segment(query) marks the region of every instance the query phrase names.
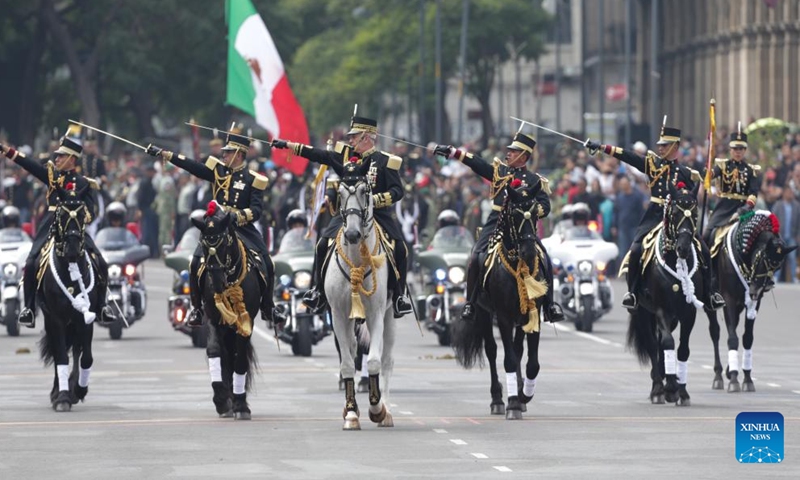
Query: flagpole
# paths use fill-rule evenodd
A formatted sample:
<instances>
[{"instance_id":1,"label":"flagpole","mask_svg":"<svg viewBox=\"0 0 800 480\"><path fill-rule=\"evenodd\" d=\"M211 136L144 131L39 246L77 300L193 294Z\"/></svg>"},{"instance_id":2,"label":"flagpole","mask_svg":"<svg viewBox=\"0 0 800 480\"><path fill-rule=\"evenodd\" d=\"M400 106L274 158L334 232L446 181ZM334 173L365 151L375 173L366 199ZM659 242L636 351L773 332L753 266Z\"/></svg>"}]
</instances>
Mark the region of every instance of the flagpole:
<instances>
[{"instance_id":1,"label":"flagpole","mask_svg":"<svg viewBox=\"0 0 800 480\"><path fill-rule=\"evenodd\" d=\"M703 235L705 218L708 200L711 188L711 177L713 165L713 160L715 156L714 142L716 133L715 110L715 100L712 96L710 100L710 104L709 108L710 116L709 145L707 162L705 175L704 178L704 192L702 210L701 208L700 227L699 232L701 239Z\"/></svg>"}]
</instances>

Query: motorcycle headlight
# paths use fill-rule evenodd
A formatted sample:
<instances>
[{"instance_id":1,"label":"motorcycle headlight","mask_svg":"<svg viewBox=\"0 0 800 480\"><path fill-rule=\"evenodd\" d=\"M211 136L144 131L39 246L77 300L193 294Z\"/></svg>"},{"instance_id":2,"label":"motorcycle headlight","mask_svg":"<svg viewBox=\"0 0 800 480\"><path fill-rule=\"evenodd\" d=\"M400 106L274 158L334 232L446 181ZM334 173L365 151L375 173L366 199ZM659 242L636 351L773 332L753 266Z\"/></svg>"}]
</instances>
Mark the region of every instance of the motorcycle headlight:
<instances>
[{"instance_id":1,"label":"motorcycle headlight","mask_svg":"<svg viewBox=\"0 0 800 480\"><path fill-rule=\"evenodd\" d=\"M466 276L466 272L464 268L459 266L454 266L449 269L448 274L448 278L451 283L456 284L460 284L464 281Z\"/></svg>"},{"instance_id":2,"label":"motorcycle headlight","mask_svg":"<svg viewBox=\"0 0 800 480\"><path fill-rule=\"evenodd\" d=\"M443 269L437 269L434 273L434 277L436 281L442 281L446 279L447 277L447 272Z\"/></svg>"},{"instance_id":3,"label":"motorcycle headlight","mask_svg":"<svg viewBox=\"0 0 800 480\"><path fill-rule=\"evenodd\" d=\"M132 264L129 264L125 266L125 275L129 277L134 275L136 271L136 266Z\"/></svg>"},{"instance_id":4,"label":"motorcycle headlight","mask_svg":"<svg viewBox=\"0 0 800 480\"><path fill-rule=\"evenodd\" d=\"M310 272L304 271L300 271L295 273L294 272L293 281L295 287L302 290L310 288L312 277Z\"/></svg>"},{"instance_id":5,"label":"motorcycle headlight","mask_svg":"<svg viewBox=\"0 0 800 480\"><path fill-rule=\"evenodd\" d=\"M581 274L586 275L588 275L592 273L593 266L591 261L582 261L578 263L578 270Z\"/></svg>"},{"instance_id":6,"label":"motorcycle headlight","mask_svg":"<svg viewBox=\"0 0 800 480\"><path fill-rule=\"evenodd\" d=\"M122 268L118 265L110 265L108 268L108 275L109 279L115 279L120 277L122 273Z\"/></svg>"},{"instance_id":7,"label":"motorcycle headlight","mask_svg":"<svg viewBox=\"0 0 800 480\"><path fill-rule=\"evenodd\" d=\"M606 262L598 261L596 265L599 272L600 271L605 271L607 265Z\"/></svg>"},{"instance_id":8,"label":"motorcycle headlight","mask_svg":"<svg viewBox=\"0 0 800 480\"><path fill-rule=\"evenodd\" d=\"M12 263L9 263L4 265L3 269L3 273L5 277L10 278L15 277L17 273L18 269L17 265L16 265Z\"/></svg>"}]
</instances>

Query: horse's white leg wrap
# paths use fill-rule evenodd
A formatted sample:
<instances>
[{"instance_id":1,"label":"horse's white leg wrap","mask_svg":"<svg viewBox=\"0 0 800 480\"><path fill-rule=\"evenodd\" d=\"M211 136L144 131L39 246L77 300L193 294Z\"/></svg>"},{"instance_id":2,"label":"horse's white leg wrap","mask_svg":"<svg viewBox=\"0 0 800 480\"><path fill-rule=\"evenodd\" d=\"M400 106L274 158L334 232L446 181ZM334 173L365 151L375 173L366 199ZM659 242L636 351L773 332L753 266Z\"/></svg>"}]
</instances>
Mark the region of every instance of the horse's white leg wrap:
<instances>
[{"instance_id":1,"label":"horse's white leg wrap","mask_svg":"<svg viewBox=\"0 0 800 480\"><path fill-rule=\"evenodd\" d=\"M58 378L59 388L60 391L69 391L69 365L57 365L56 369Z\"/></svg>"},{"instance_id":2,"label":"horse's white leg wrap","mask_svg":"<svg viewBox=\"0 0 800 480\"><path fill-rule=\"evenodd\" d=\"M368 355L362 355L362 366L360 374L362 378L368 378L369 376L368 361Z\"/></svg>"},{"instance_id":3,"label":"horse's white leg wrap","mask_svg":"<svg viewBox=\"0 0 800 480\"><path fill-rule=\"evenodd\" d=\"M688 365L686 361L677 361L677 379L678 383L684 385L687 383L688 371Z\"/></svg>"},{"instance_id":4,"label":"horse's white leg wrap","mask_svg":"<svg viewBox=\"0 0 800 480\"><path fill-rule=\"evenodd\" d=\"M534 395L534 392L536 384L536 379L528 379L527 376L524 380L523 392L526 396L531 397Z\"/></svg>"},{"instance_id":5,"label":"horse's white leg wrap","mask_svg":"<svg viewBox=\"0 0 800 480\"><path fill-rule=\"evenodd\" d=\"M245 394L245 388L247 373L242 374L238 374L234 372L233 377L233 394Z\"/></svg>"},{"instance_id":6,"label":"horse's white leg wrap","mask_svg":"<svg viewBox=\"0 0 800 480\"><path fill-rule=\"evenodd\" d=\"M738 354L738 350L729 350L728 355L728 370L731 372L740 370L739 369Z\"/></svg>"},{"instance_id":7,"label":"horse's white leg wrap","mask_svg":"<svg viewBox=\"0 0 800 480\"><path fill-rule=\"evenodd\" d=\"M745 349L743 352L742 365L742 369L747 371L751 371L753 366L752 361L752 349Z\"/></svg>"},{"instance_id":8,"label":"horse's white leg wrap","mask_svg":"<svg viewBox=\"0 0 800 480\"><path fill-rule=\"evenodd\" d=\"M221 365L221 361L220 357L208 357L209 370L212 382L222 382Z\"/></svg>"},{"instance_id":9,"label":"horse's white leg wrap","mask_svg":"<svg viewBox=\"0 0 800 480\"><path fill-rule=\"evenodd\" d=\"M79 376L78 385L81 387L88 387L91 372L91 368L90 366L87 370L81 367L79 371Z\"/></svg>"},{"instance_id":10,"label":"horse's white leg wrap","mask_svg":"<svg viewBox=\"0 0 800 480\"><path fill-rule=\"evenodd\" d=\"M507 390L507 396L509 397L518 395L518 391L517 378L516 373L510 373L506 372Z\"/></svg>"},{"instance_id":11,"label":"horse's white leg wrap","mask_svg":"<svg viewBox=\"0 0 800 480\"><path fill-rule=\"evenodd\" d=\"M677 359L676 352L673 348L672 350L664 350L665 374L668 375L676 375L676 363Z\"/></svg>"}]
</instances>

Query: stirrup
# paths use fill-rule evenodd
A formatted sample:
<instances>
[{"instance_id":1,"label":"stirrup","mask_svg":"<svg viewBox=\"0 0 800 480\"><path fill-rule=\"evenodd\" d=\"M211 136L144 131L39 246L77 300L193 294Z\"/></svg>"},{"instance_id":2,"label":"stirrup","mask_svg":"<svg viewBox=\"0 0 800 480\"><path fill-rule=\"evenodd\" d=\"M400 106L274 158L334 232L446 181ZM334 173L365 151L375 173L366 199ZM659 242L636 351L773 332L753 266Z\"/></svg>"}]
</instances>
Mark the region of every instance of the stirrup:
<instances>
[{"instance_id":1,"label":"stirrup","mask_svg":"<svg viewBox=\"0 0 800 480\"><path fill-rule=\"evenodd\" d=\"M18 317L18 322L19 324L29 328L35 328L35 314L29 307L23 308Z\"/></svg>"},{"instance_id":2,"label":"stirrup","mask_svg":"<svg viewBox=\"0 0 800 480\"><path fill-rule=\"evenodd\" d=\"M109 325L115 322L117 318L112 311L110 307L107 305L101 309L98 322L101 325Z\"/></svg>"},{"instance_id":3,"label":"stirrup","mask_svg":"<svg viewBox=\"0 0 800 480\"><path fill-rule=\"evenodd\" d=\"M474 305L470 302L466 302L462 310L461 316L462 320L467 321L475 321L476 313Z\"/></svg>"},{"instance_id":4,"label":"stirrup","mask_svg":"<svg viewBox=\"0 0 800 480\"><path fill-rule=\"evenodd\" d=\"M563 311L561 307L558 303L553 302L548 308L548 314L546 318L549 322L553 323L563 321L565 317Z\"/></svg>"},{"instance_id":5,"label":"stirrup","mask_svg":"<svg viewBox=\"0 0 800 480\"><path fill-rule=\"evenodd\" d=\"M635 310L638 306L637 298L635 294L631 292L627 292L622 300L622 306L629 310Z\"/></svg>"},{"instance_id":6,"label":"stirrup","mask_svg":"<svg viewBox=\"0 0 800 480\"><path fill-rule=\"evenodd\" d=\"M200 308L192 308L187 317L186 325L190 327L198 327L202 326L203 322L203 317L202 312Z\"/></svg>"},{"instance_id":7,"label":"stirrup","mask_svg":"<svg viewBox=\"0 0 800 480\"><path fill-rule=\"evenodd\" d=\"M322 314L327 306L327 304L321 292L316 289L309 290L303 295L302 302L311 312L315 314Z\"/></svg>"},{"instance_id":8,"label":"stirrup","mask_svg":"<svg viewBox=\"0 0 800 480\"><path fill-rule=\"evenodd\" d=\"M710 305L712 309L717 310L721 308L725 307L726 303L723 297L717 292L713 292L710 296Z\"/></svg>"},{"instance_id":9,"label":"stirrup","mask_svg":"<svg viewBox=\"0 0 800 480\"><path fill-rule=\"evenodd\" d=\"M407 295L401 295L396 298L394 305L394 314L395 318L401 318L406 315L413 312L413 307L408 299Z\"/></svg>"}]
</instances>

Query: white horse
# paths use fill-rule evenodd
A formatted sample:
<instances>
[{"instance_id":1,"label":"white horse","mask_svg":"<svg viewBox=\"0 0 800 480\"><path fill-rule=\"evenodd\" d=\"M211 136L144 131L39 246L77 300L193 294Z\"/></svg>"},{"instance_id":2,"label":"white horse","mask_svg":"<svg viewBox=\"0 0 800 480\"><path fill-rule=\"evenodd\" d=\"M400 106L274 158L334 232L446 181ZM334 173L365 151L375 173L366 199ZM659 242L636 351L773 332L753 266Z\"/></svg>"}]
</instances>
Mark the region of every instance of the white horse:
<instances>
[{"instance_id":1,"label":"white horse","mask_svg":"<svg viewBox=\"0 0 800 480\"><path fill-rule=\"evenodd\" d=\"M359 415L354 381L355 373L355 358L358 342L369 346L367 365L369 376L369 419L383 427L393 427L393 419L388 407L389 380L393 369L392 351L395 338L395 322L388 289L389 264L386 257L392 252L386 252L380 241L382 231L373 219L373 199L370 186L365 176L343 176L339 189L340 208L343 224L332 247L333 251L324 279L324 286L332 313L334 332L341 348L340 374L345 384L344 430L360 430ZM355 328L356 322L365 322L367 328L360 328L361 338L356 338ZM354 173L355 166L347 173ZM379 384L382 373L383 383Z\"/></svg>"}]
</instances>

